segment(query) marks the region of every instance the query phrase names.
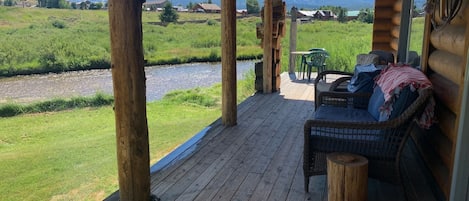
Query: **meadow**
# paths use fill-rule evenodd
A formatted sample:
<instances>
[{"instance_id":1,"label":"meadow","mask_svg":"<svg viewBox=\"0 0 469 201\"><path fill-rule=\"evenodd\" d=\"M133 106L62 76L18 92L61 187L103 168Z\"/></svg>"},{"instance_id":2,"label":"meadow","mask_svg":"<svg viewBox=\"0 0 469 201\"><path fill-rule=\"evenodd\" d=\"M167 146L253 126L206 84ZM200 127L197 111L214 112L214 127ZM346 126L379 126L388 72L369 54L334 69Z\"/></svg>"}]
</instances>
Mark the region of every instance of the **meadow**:
<instances>
[{"instance_id":1,"label":"meadow","mask_svg":"<svg viewBox=\"0 0 469 201\"><path fill-rule=\"evenodd\" d=\"M110 68L110 48L108 16L108 11L42 9L31 9L0 7L0 42L0 76L10 76L20 74L58 72L99 68ZM142 16L144 56L147 65L172 64L205 61L220 61L221 54L219 14L181 13L179 21L198 20L206 21L202 23L192 23L170 24L166 26L157 25L159 12L143 12ZM371 48L371 39L372 25L359 22L340 23L333 21L317 21L313 23L299 24L298 29L297 50L305 50L315 47L325 48L331 55L327 62L330 69L352 71L356 54L369 52ZM256 38L256 23L262 22L259 17L240 18L237 22L237 59L258 59L262 57L262 50L260 46L260 40ZM287 20L287 34L282 40L282 70L286 71L288 64L289 36L289 20ZM419 29L423 28L423 19L414 21L414 28ZM412 37L422 38L421 31L412 32ZM411 42L418 41L412 38Z\"/></svg>"},{"instance_id":2,"label":"meadow","mask_svg":"<svg viewBox=\"0 0 469 201\"><path fill-rule=\"evenodd\" d=\"M118 189L115 144L115 129L112 105L101 106L86 105L61 111L50 110L39 113L28 113L0 119L0 179L0 200L101 200L111 193ZM96 11L10 8L0 7L0 56L0 76L9 76L17 74L41 73L96 68L106 68L109 64L109 35L106 11ZM149 128L151 160L152 164L186 140L221 116L220 103L221 86L219 84L212 87L172 92L159 101L147 103L147 115ZM216 60L220 59L220 25L217 19L220 15L194 14L181 14L180 20L207 19L206 23L171 24L164 27L152 23L158 21L157 13L145 12L142 17L143 22L145 58L149 65L165 63L181 63L193 61ZM342 24L337 22L315 22L298 25L298 50L306 50L313 47L325 47L331 56L327 62L328 68L349 71L353 69L356 55L370 51L372 25L358 22L350 22ZM255 34L256 23L261 22L258 17L238 19L237 30L237 53L239 59L258 58L263 53ZM253 93L254 75L251 71L248 78L238 83L238 103ZM289 29L282 41L282 70L286 71L288 65ZM412 35L412 47L418 50L420 35ZM44 104L36 103L32 106L23 106L33 111ZM416 29L423 26L423 20L418 18L414 24ZM58 100L65 103L73 102Z\"/></svg>"}]
</instances>

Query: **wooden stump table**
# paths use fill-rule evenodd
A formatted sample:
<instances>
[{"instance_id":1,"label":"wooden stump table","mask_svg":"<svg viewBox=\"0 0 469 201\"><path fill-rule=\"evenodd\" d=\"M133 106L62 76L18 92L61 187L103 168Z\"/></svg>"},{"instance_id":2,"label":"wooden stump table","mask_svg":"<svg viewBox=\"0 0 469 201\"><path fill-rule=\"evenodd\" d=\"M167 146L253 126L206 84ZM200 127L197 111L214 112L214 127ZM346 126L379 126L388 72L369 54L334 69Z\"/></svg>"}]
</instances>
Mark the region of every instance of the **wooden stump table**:
<instances>
[{"instance_id":1,"label":"wooden stump table","mask_svg":"<svg viewBox=\"0 0 469 201\"><path fill-rule=\"evenodd\" d=\"M368 174L368 160L364 157L359 155L347 153L332 153L327 155L327 171L328 193L328 201L367 201Z\"/></svg>"}]
</instances>

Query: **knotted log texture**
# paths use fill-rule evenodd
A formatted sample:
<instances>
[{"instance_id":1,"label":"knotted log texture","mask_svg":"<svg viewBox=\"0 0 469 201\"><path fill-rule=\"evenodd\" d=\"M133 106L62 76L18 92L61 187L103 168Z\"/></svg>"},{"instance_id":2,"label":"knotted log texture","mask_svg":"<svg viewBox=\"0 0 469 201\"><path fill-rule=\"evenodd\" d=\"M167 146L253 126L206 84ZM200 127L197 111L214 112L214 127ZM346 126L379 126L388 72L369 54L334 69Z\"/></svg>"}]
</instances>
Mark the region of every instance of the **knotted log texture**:
<instances>
[{"instance_id":1,"label":"knotted log texture","mask_svg":"<svg viewBox=\"0 0 469 201\"><path fill-rule=\"evenodd\" d=\"M368 161L365 157L353 154L345 153L332 153L327 155L327 170L328 192L328 201L367 201L368 174Z\"/></svg>"}]
</instances>

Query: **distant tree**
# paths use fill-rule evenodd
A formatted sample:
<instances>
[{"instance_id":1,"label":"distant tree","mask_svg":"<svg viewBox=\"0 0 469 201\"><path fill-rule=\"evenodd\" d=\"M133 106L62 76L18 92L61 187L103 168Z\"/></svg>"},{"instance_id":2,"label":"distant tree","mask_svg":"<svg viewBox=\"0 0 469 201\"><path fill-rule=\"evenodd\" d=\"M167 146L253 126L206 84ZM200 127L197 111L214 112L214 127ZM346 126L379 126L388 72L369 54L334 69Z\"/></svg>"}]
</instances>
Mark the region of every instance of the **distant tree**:
<instances>
[{"instance_id":1,"label":"distant tree","mask_svg":"<svg viewBox=\"0 0 469 201\"><path fill-rule=\"evenodd\" d=\"M38 0L38 7L45 7L46 5L46 0Z\"/></svg>"},{"instance_id":2,"label":"distant tree","mask_svg":"<svg viewBox=\"0 0 469 201\"><path fill-rule=\"evenodd\" d=\"M188 9L192 9L194 7L194 3L190 2L189 2L186 8Z\"/></svg>"},{"instance_id":3,"label":"distant tree","mask_svg":"<svg viewBox=\"0 0 469 201\"><path fill-rule=\"evenodd\" d=\"M162 23L163 22L168 23L173 22L177 22L177 21L179 17L178 13L172 8L172 4L169 2L165 4L163 11L159 16L159 17Z\"/></svg>"},{"instance_id":4,"label":"distant tree","mask_svg":"<svg viewBox=\"0 0 469 201\"><path fill-rule=\"evenodd\" d=\"M364 9L360 10L359 14L358 15L358 20L362 22L369 23L373 23L374 14L373 11L367 8L368 9Z\"/></svg>"},{"instance_id":5,"label":"distant tree","mask_svg":"<svg viewBox=\"0 0 469 201\"><path fill-rule=\"evenodd\" d=\"M77 9L77 5L76 2L72 2L71 5L72 10L73 9Z\"/></svg>"},{"instance_id":6,"label":"distant tree","mask_svg":"<svg viewBox=\"0 0 469 201\"><path fill-rule=\"evenodd\" d=\"M339 6L322 6L318 8L320 9L318 10L330 10L335 14L339 15L342 10L344 12L344 15L347 11L347 9Z\"/></svg>"},{"instance_id":7,"label":"distant tree","mask_svg":"<svg viewBox=\"0 0 469 201\"><path fill-rule=\"evenodd\" d=\"M337 20L342 23L346 22L347 20L346 10L344 9L340 9L337 14Z\"/></svg>"},{"instance_id":8,"label":"distant tree","mask_svg":"<svg viewBox=\"0 0 469 201\"><path fill-rule=\"evenodd\" d=\"M59 8L59 0L46 0L46 2L45 7L50 8Z\"/></svg>"},{"instance_id":9,"label":"distant tree","mask_svg":"<svg viewBox=\"0 0 469 201\"><path fill-rule=\"evenodd\" d=\"M103 6L104 5L100 2L96 3L92 3L90 4L90 8L88 9L93 10L100 10Z\"/></svg>"},{"instance_id":10,"label":"distant tree","mask_svg":"<svg viewBox=\"0 0 469 201\"><path fill-rule=\"evenodd\" d=\"M80 5L80 9L82 10L86 10L87 8L87 4L85 2L81 2Z\"/></svg>"},{"instance_id":11,"label":"distant tree","mask_svg":"<svg viewBox=\"0 0 469 201\"><path fill-rule=\"evenodd\" d=\"M259 5L258 0L246 0L246 3L247 13L251 14L255 14L260 12L260 8Z\"/></svg>"},{"instance_id":12,"label":"distant tree","mask_svg":"<svg viewBox=\"0 0 469 201\"><path fill-rule=\"evenodd\" d=\"M3 3L4 6L14 6L14 1L12 0L5 0Z\"/></svg>"},{"instance_id":13,"label":"distant tree","mask_svg":"<svg viewBox=\"0 0 469 201\"><path fill-rule=\"evenodd\" d=\"M65 9L70 9L71 7L68 1L64 0L58 0L57 4L58 6L58 8Z\"/></svg>"},{"instance_id":14,"label":"distant tree","mask_svg":"<svg viewBox=\"0 0 469 201\"><path fill-rule=\"evenodd\" d=\"M414 1L413 6L412 13L412 17L416 17L423 11L420 9L418 9Z\"/></svg>"}]
</instances>

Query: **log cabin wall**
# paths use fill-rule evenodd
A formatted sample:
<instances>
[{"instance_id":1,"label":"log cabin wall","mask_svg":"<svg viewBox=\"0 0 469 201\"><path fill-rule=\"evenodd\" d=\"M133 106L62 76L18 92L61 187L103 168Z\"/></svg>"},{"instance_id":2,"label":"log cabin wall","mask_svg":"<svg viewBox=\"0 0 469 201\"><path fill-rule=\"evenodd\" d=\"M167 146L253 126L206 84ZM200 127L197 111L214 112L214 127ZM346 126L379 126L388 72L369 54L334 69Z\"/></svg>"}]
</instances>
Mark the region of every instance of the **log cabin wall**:
<instances>
[{"instance_id":1,"label":"log cabin wall","mask_svg":"<svg viewBox=\"0 0 469 201\"><path fill-rule=\"evenodd\" d=\"M435 113L438 119L438 123L429 131L424 131L420 130L413 133L413 138L426 164L447 201L451 187L451 181L459 122L460 118L461 106L465 68L467 61L467 55L469 40L469 31L467 28L469 24L469 0L463 0L462 8L450 24L436 28L432 24L429 15L427 15L425 26L424 43L422 52L422 67L430 79L434 86L434 94L436 101L436 108ZM438 24L442 22L437 15L439 12L437 7L435 20Z\"/></svg>"},{"instance_id":2,"label":"log cabin wall","mask_svg":"<svg viewBox=\"0 0 469 201\"><path fill-rule=\"evenodd\" d=\"M372 50L383 50L392 52L396 55L398 48L399 41L398 41L400 30L401 17L402 5L402 0L375 0L375 8L374 17Z\"/></svg>"}]
</instances>

